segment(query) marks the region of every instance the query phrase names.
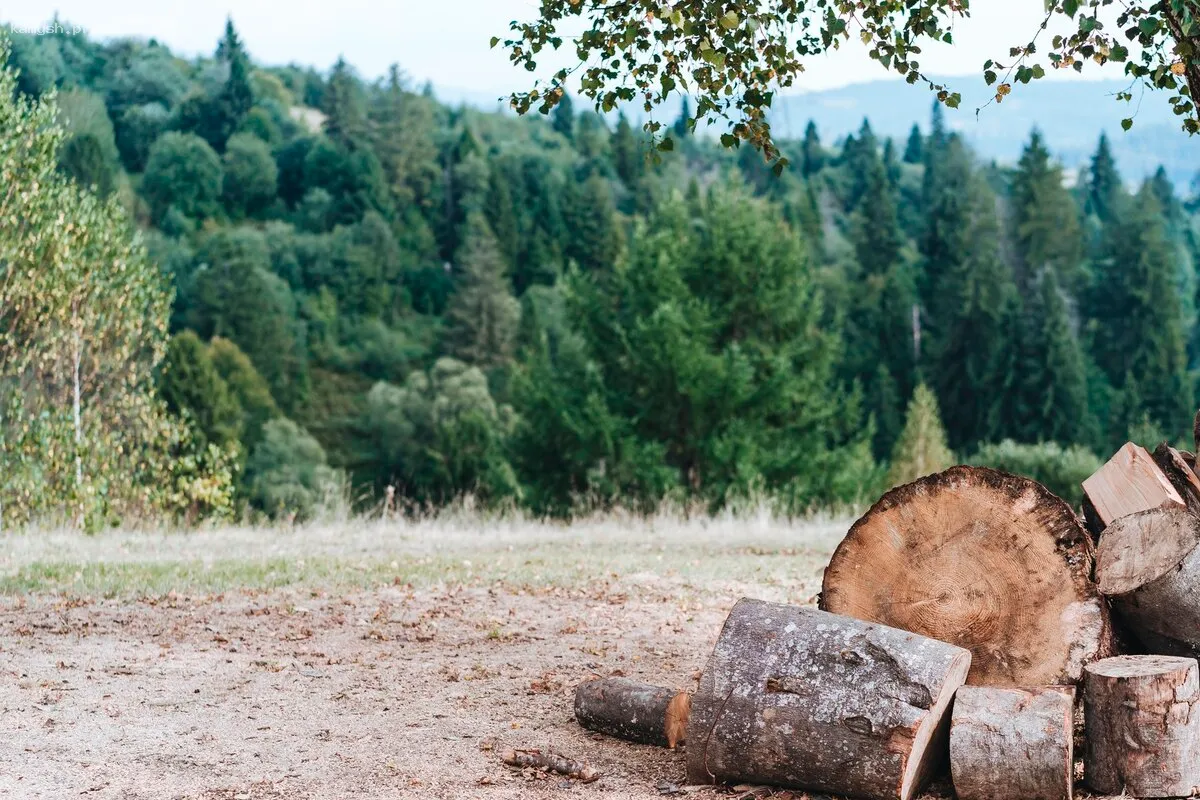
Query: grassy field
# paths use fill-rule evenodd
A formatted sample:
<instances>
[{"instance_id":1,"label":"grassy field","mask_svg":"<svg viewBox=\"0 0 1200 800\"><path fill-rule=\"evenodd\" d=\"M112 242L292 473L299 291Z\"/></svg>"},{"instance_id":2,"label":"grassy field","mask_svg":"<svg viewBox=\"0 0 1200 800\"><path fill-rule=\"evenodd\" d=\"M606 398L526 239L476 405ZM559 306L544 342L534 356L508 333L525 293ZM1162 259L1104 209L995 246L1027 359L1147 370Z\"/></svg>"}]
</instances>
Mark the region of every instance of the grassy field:
<instances>
[{"instance_id":1,"label":"grassy field","mask_svg":"<svg viewBox=\"0 0 1200 800\"><path fill-rule=\"evenodd\" d=\"M624 674L683 688L692 687L730 607L742 596L801 603L813 602L826 560L848 526L848 519L789 521L763 515L637 519L614 515L564 525L513 518L485 519L463 512L420 521L354 520L293 528L217 528L187 532L108 532L89 537L66 531L38 531L0 536L0 723L10 755L0 760L0 798L161 798L265 800L356 797L495 798L558 797L651 798L684 781L684 755L587 735L572 721L573 686L590 675ZM594 764L605 777L585 787L502 766L495 753L502 746L551 747Z\"/></svg>"}]
</instances>

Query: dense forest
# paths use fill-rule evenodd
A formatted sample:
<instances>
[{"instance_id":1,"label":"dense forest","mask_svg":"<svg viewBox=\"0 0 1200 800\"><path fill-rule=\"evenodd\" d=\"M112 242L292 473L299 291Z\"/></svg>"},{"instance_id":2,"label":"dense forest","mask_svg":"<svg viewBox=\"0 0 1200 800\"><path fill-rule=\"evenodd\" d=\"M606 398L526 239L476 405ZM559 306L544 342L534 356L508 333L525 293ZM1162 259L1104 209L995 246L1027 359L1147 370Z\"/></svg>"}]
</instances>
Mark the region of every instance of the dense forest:
<instances>
[{"instance_id":1,"label":"dense forest","mask_svg":"<svg viewBox=\"0 0 1200 800\"><path fill-rule=\"evenodd\" d=\"M867 120L856 135L824 143L812 124L802 140L778 143L793 165L777 178L753 148L729 149L691 130L685 105L667 153L653 147L637 125L562 103L548 116L527 117L448 107L395 66L383 80L365 81L342 59L329 70L255 65L231 23L210 58L184 60L153 40L92 41L81 35L10 36L17 95L52 100L60 133L53 168L135 220L148 259L174 295L152 377L167 414L188 428L172 446L219 486L188 503L192 517L256 512L302 519L346 498L357 508L431 508L463 497L555 515L611 505L649 510L666 499L718 507L766 497L788 512L869 500L890 482L954 459L1024 470L1063 492L1125 440L1179 439L1196 402L1198 198L1180 197L1162 170L1136 187L1125 182L1103 137L1086 172L1069 181L1035 130L1016 165L981 164L944 123L940 107L904 141L878 140ZM4 449L9 482L43 474L25 462L13 446ZM10 499L2 512L11 520L37 513ZM12 443L21 421L10 414L0 431Z\"/></svg>"}]
</instances>

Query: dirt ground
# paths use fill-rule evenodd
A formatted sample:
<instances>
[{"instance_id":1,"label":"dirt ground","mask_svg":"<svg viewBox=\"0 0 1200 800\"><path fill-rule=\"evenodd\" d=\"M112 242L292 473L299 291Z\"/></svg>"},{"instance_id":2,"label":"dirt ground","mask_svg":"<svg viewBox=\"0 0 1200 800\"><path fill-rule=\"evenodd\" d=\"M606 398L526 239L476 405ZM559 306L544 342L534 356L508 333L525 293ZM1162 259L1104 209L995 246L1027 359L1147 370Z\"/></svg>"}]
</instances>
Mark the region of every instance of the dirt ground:
<instances>
[{"instance_id":1,"label":"dirt ground","mask_svg":"<svg viewBox=\"0 0 1200 800\"><path fill-rule=\"evenodd\" d=\"M439 529L342 536L368 586L348 587L337 569L326 570L337 589L314 584L304 571L293 585L261 589L278 581L250 568L239 585L208 592L206 578L176 578L179 588L156 594L136 588L162 581L160 571L205 553L246 564L309 552L322 559L326 531L284 535L262 554L261 531L157 540L152 548L140 534L77 541L66 534L0 540L5 593L0 600L0 784L1 798L392 798L651 798L684 783L684 753L632 745L588 734L572 721L573 686L588 675L624 675L690 688L731 605L744 595L805 602L817 592L823 560L845 526L835 523L814 529L660 525L646 530L455 532ZM503 746L551 748L590 763L604 775L592 785L517 771L498 762ZM473 570L464 580L446 581L420 568L436 556ZM124 574L133 591L91 574L111 575L118 563L155 569ZM395 573L389 581L376 581L379 571ZM78 591L101 586L101 597ZM707 788L688 796L715 797ZM494 567L506 553L510 566Z\"/></svg>"}]
</instances>

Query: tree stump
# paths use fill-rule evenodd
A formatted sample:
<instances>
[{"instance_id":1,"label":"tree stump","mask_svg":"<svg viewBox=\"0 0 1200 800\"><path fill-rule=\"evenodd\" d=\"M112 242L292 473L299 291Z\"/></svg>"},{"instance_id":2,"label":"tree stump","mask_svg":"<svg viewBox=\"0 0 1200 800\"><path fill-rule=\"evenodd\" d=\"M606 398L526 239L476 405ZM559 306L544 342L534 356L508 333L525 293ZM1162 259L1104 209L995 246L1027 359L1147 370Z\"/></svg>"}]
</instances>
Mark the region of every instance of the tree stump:
<instances>
[{"instance_id":1,"label":"tree stump","mask_svg":"<svg viewBox=\"0 0 1200 800\"><path fill-rule=\"evenodd\" d=\"M1083 664L1114 651L1108 613L1090 577L1094 544L1069 506L1035 481L984 468L959 466L887 492L850 530L825 571L820 606L824 610L907 630L971 649L973 657L969 684L1009 687L1072 684L1081 678Z\"/></svg>"},{"instance_id":2,"label":"tree stump","mask_svg":"<svg viewBox=\"0 0 1200 800\"><path fill-rule=\"evenodd\" d=\"M915 634L807 608L743 599L731 610L694 696L688 731L688 782L734 781L764 784L882 800L909 800L944 758L949 703L970 669L969 651Z\"/></svg>"},{"instance_id":3,"label":"tree stump","mask_svg":"<svg viewBox=\"0 0 1200 800\"><path fill-rule=\"evenodd\" d=\"M983 687L961 687L954 700L950 735L950 755L952 779L957 800L1071 800L1074 778L1073 735L1074 687L1055 686L1029 689L1002 689Z\"/></svg>"},{"instance_id":4,"label":"tree stump","mask_svg":"<svg viewBox=\"0 0 1200 800\"><path fill-rule=\"evenodd\" d=\"M1108 597L1127 628L1151 651L1169 655L1200 656L1200 517L1178 508L1150 510L1118 519L1102 535L1098 549L1096 577L1100 592Z\"/></svg>"},{"instance_id":5,"label":"tree stump","mask_svg":"<svg viewBox=\"0 0 1200 800\"><path fill-rule=\"evenodd\" d=\"M1183 499L1159 466L1145 449L1133 443L1127 443L1099 470L1083 482L1084 498L1083 508L1088 527L1094 535L1098 535L1115 520L1133 513L1160 507L1185 507Z\"/></svg>"},{"instance_id":6,"label":"tree stump","mask_svg":"<svg viewBox=\"0 0 1200 800\"><path fill-rule=\"evenodd\" d=\"M1087 739L1084 782L1103 795L1128 794L1134 797L1185 797L1200 789L1200 669L1195 659L1163 656L1118 656L1088 665L1084 686L1084 704Z\"/></svg>"},{"instance_id":7,"label":"tree stump","mask_svg":"<svg viewBox=\"0 0 1200 800\"><path fill-rule=\"evenodd\" d=\"M690 694L623 678L609 678L586 681L577 686L574 709L577 721L585 728L633 742L672 748L685 740L690 708Z\"/></svg>"}]
</instances>

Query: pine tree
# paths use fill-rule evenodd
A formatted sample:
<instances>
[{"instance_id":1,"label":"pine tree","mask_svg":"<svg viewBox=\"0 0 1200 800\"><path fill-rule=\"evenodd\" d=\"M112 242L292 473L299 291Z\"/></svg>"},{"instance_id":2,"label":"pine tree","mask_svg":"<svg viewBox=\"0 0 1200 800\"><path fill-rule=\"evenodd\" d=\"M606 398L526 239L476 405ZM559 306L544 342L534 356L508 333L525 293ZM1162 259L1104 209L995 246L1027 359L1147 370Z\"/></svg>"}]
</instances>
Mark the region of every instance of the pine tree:
<instances>
[{"instance_id":1,"label":"pine tree","mask_svg":"<svg viewBox=\"0 0 1200 800\"><path fill-rule=\"evenodd\" d=\"M956 462L946 443L946 434L940 419L937 400L932 391L922 383L915 389L907 410L905 424L893 451L887 480L889 485L894 487L946 469Z\"/></svg>"},{"instance_id":2,"label":"pine tree","mask_svg":"<svg viewBox=\"0 0 1200 800\"><path fill-rule=\"evenodd\" d=\"M1056 270L1060 285L1070 290L1082 288L1083 241L1075 204L1064 184L1061 166L1052 162L1039 132L1035 130L1019 161L1017 171L1013 178L1011 194L1013 231L1023 272L1019 277L1023 282L1031 284L1044 268Z\"/></svg>"},{"instance_id":3,"label":"pine tree","mask_svg":"<svg viewBox=\"0 0 1200 800\"><path fill-rule=\"evenodd\" d=\"M458 285L447 310L446 349L454 357L471 365L485 369L506 364L512 356L520 315L520 305L511 293L503 259L494 235L481 215L473 214L467 221L463 243L458 259L459 275Z\"/></svg>"},{"instance_id":4,"label":"pine tree","mask_svg":"<svg viewBox=\"0 0 1200 800\"><path fill-rule=\"evenodd\" d=\"M563 213L567 235L564 249L567 257L575 261L580 268L586 271L597 271L611 268L620 249L620 242L610 187L607 182L597 174L593 174L580 186L572 186L564 199Z\"/></svg>"},{"instance_id":5,"label":"pine tree","mask_svg":"<svg viewBox=\"0 0 1200 800\"><path fill-rule=\"evenodd\" d=\"M510 269L517 263L520 245L520 230L509 182L509 176L502 174L499 163L493 162L489 173L488 184L488 193L484 210L487 221L502 255Z\"/></svg>"},{"instance_id":6,"label":"pine tree","mask_svg":"<svg viewBox=\"0 0 1200 800\"><path fill-rule=\"evenodd\" d=\"M802 146L801 163L801 171L803 176L808 178L820 171L826 161L826 156L820 141L818 130L814 121L810 120L807 125Z\"/></svg>"},{"instance_id":7,"label":"pine tree","mask_svg":"<svg viewBox=\"0 0 1200 800\"><path fill-rule=\"evenodd\" d=\"M892 190L882 161L876 157L868 163L863 192L855 217L854 247L859 266L866 276L883 275L894 265L899 263L903 237L898 224Z\"/></svg>"},{"instance_id":8,"label":"pine tree","mask_svg":"<svg viewBox=\"0 0 1200 800\"><path fill-rule=\"evenodd\" d=\"M972 223L972 197L982 190L974 184L969 154L959 137L951 137L944 146L937 166L938 180L926 187L928 193L922 198L925 214L924 229L921 233L920 248L923 259L923 272L920 290L925 306L932 312L935 330L949 314L944 307L950 295L942 291L943 278L957 271L971 254L973 245L967 233ZM996 211L976 207L973 213L994 215Z\"/></svg>"},{"instance_id":9,"label":"pine tree","mask_svg":"<svg viewBox=\"0 0 1200 800\"><path fill-rule=\"evenodd\" d=\"M672 126L672 135L677 142L682 141L689 137L691 133L692 115L691 103L689 97L685 95L682 100L680 113L676 120Z\"/></svg>"},{"instance_id":10,"label":"pine tree","mask_svg":"<svg viewBox=\"0 0 1200 800\"><path fill-rule=\"evenodd\" d=\"M921 164L924 159L924 139L919 127L915 122L910 131L903 156L903 162L910 164Z\"/></svg>"},{"instance_id":11,"label":"pine tree","mask_svg":"<svg viewBox=\"0 0 1200 800\"><path fill-rule=\"evenodd\" d=\"M379 101L371 106L372 146L383 167L389 187L399 206L415 205L427 222L436 213L441 193L442 181L433 104L427 99L408 90L398 66L394 64L389 67L387 81Z\"/></svg>"}]
</instances>

